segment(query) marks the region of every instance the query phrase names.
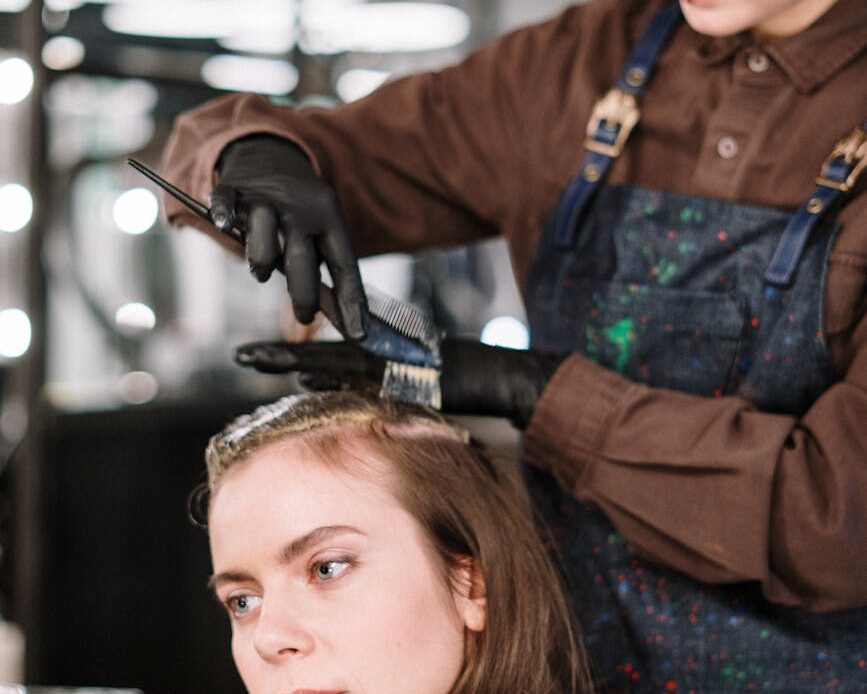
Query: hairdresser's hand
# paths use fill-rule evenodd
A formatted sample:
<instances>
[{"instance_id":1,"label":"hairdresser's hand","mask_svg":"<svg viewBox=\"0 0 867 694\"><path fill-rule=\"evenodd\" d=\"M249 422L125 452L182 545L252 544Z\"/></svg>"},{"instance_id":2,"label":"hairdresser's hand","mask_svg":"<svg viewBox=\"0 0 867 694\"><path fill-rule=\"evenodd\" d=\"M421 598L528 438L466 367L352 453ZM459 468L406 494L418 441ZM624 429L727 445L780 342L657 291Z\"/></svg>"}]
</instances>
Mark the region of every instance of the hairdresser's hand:
<instances>
[{"instance_id":1,"label":"hairdresser's hand","mask_svg":"<svg viewBox=\"0 0 867 694\"><path fill-rule=\"evenodd\" d=\"M441 345L443 367L441 378L442 406L443 412L508 417L518 428L524 428L529 421L539 397L562 358L532 350L514 350L488 346L476 341L459 339L445 339ZM268 373L299 372L302 383L314 389L327 390L353 386L365 380L378 385L382 382L385 365L384 360L353 344L312 342L304 343L262 342L243 345L236 350L237 363Z\"/></svg>"},{"instance_id":2,"label":"hairdresser's hand","mask_svg":"<svg viewBox=\"0 0 867 694\"><path fill-rule=\"evenodd\" d=\"M218 164L219 180L211 196L211 219L224 232L237 223L247 230L246 255L251 271L260 282L266 281L275 269L283 269L296 316L302 323L310 324L319 308L320 265L324 260L330 272L347 337L360 340L365 334L366 301L356 260L348 239L334 192L315 172L307 156L293 143L278 137L263 134L250 136L233 142L224 151Z\"/></svg>"}]
</instances>

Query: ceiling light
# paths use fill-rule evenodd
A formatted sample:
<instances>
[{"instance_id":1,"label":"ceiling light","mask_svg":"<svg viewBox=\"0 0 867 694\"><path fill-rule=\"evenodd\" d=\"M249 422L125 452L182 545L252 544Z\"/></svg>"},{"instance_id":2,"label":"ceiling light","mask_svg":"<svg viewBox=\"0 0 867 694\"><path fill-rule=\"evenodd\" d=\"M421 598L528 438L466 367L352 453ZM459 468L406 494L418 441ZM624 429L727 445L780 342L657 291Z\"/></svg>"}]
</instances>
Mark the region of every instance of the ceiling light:
<instances>
[{"instance_id":1,"label":"ceiling light","mask_svg":"<svg viewBox=\"0 0 867 694\"><path fill-rule=\"evenodd\" d=\"M218 55L206 59L201 70L202 78L209 85L218 89L237 91L247 91L265 94L280 95L289 93L297 86L299 78L298 72L294 65L286 61L242 56Z\"/></svg>"},{"instance_id":2,"label":"ceiling light","mask_svg":"<svg viewBox=\"0 0 867 694\"><path fill-rule=\"evenodd\" d=\"M227 49L238 52L259 54L280 55L288 53L294 47L296 38L293 24L275 29L271 27L254 30L243 30L226 37L218 38L218 44Z\"/></svg>"},{"instance_id":3,"label":"ceiling light","mask_svg":"<svg viewBox=\"0 0 867 694\"><path fill-rule=\"evenodd\" d=\"M159 213L157 197L150 190L143 188L133 188L119 195L114 203L112 211L113 218L120 230L126 233L135 235L143 233L150 229L156 221Z\"/></svg>"},{"instance_id":4,"label":"ceiling light","mask_svg":"<svg viewBox=\"0 0 867 694\"><path fill-rule=\"evenodd\" d=\"M461 44L470 34L470 20L467 14L459 9L448 5L419 2L381 2L317 9L312 8L304 10L301 21L300 44L304 52L329 54L352 51L365 52L410 52L442 49Z\"/></svg>"},{"instance_id":5,"label":"ceiling light","mask_svg":"<svg viewBox=\"0 0 867 694\"><path fill-rule=\"evenodd\" d=\"M50 69L59 71L72 69L80 65L84 58L85 52L85 45L77 39L67 36L56 36L49 39L44 45L41 52L42 63Z\"/></svg>"},{"instance_id":6,"label":"ceiling light","mask_svg":"<svg viewBox=\"0 0 867 694\"><path fill-rule=\"evenodd\" d=\"M80 8L81 6L85 4L84 0L45 0L44 7L49 10L56 12L66 12Z\"/></svg>"},{"instance_id":7,"label":"ceiling light","mask_svg":"<svg viewBox=\"0 0 867 694\"><path fill-rule=\"evenodd\" d=\"M7 184L0 187L0 230L7 232L17 232L29 223L32 216L33 208L32 196L27 188L18 184Z\"/></svg>"},{"instance_id":8,"label":"ceiling light","mask_svg":"<svg viewBox=\"0 0 867 694\"><path fill-rule=\"evenodd\" d=\"M386 71L356 68L347 70L340 75L336 82L335 88L338 95L344 102L350 102L361 98L373 92L387 80L390 73Z\"/></svg>"},{"instance_id":9,"label":"ceiling light","mask_svg":"<svg viewBox=\"0 0 867 694\"><path fill-rule=\"evenodd\" d=\"M103 23L113 31L125 34L174 38L226 38L240 33L261 31L264 26L271 32L285 30L289 34L294 23L293 0L245 0L242 8L233 0L152 0L148 2L127 2L107 5L103 12Z\"/></svg>"},{"instance_id":10,"label":"ceiling light","mask_svg":"<svg viewBox=\"0 0 867 694\"><path fill-rule=\"evenodd\" d=\"M493 346L497 346L515 349L527 349L529 345L529 331L523 322L511 316L500 316L490 320L483 328L480 339L482 343Z\"/></svg>"},{"instance_id":11,"label":"ceiling light","mask_svg":"<svg viewBox=\"0 0 867 694\"><path fill-rule=\"evenodd\" d=\"M25 60L15 57L0 61L0 103L13 104L20 102L28 96L33 86L34 78L32 68Z\"/></svg>"},{"instance_id":12,"label":"ceiling light","mask_svg":"<svg viewBox=\"0 0 867 694\"><path fill-rule=\"evenodd\" d=\"M0 0L0 12L18 12L27 8L30 4L30 0Z\"/></svg>"},{"instance_id":13,"label":"ceiling light","mask_svg":"<svg viewBox=\"0 0 867 694\"><path fill-rule=\"evenodd\" d=\"M27 314L19 309L0 310L0 356L10 359L19 357L26 353L30 345L31 339L31 325Z\"/></svg>"}]
</instances>

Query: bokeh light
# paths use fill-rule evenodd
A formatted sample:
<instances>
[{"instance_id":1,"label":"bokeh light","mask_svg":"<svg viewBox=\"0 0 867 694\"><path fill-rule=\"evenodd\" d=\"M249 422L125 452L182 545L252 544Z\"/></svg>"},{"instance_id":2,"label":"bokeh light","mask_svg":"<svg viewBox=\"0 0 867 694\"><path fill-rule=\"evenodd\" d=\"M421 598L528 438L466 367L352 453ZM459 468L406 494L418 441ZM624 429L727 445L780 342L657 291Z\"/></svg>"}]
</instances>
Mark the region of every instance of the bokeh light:
<instances>
[{"instance_id":1,"label":"bokeh light","mask_svg":"<svg viewBox=\"0 0 867 694\"><path fill-rule=\"evenodd\" d=\"M126 191L118 196L113 205L112 213L114 221L120 230L126 233L136 235L148 231L158 219L159 209L157 198L150 190L143 188L134 188Z\"/></svg>"},{"instance_id":2,"label":"bokeh light","mask_svg":"<svg viewBox=\"0 0 867 694\"><path fill-rule=\"evenodd\" d=\"M10 309L0 310L0 357L11 359L19 357L26 353L31 343L31 323L26 313L21 309Z\"/></svg>"},{"instance_id":3,"label":"bokeh light","mask_svg":"<svg viewBox=\"0 0 867 694\"><path fill-rule=\"evenodd\" d=\"M26 98L31 92L34 81L33 71L29 63L22 58L14 57L0 61L0 103L9 105L18 103Z\"/></svg>"},{"instance_id":4,"label":"bokeh light","mask_svg":"<svg viewBox=\"0 0 867 694\"><path fill-rule=\"evenodd\" d=\"M126 333L138 333L152 330L156 324L156 317L152 308L141 302L130 302L119 307L115 313L115 323L120 330Z\"/></svg>"},{"instance_id":5,"label":"bokeh light","mask_svg":"<svg viewBox=\"0 0 867 694\"><path fill-rule=\"evenodd\" d=\"M480 339L484 344L515 349L527 349L529 345L529 332L525 324L517 318L510 316L499 316L490 320L483 328Z\"/></svg>"},{"instance_id":6,"label":"bokeh light","mask_svg":"<svg viewBox=\"0 0 867 694\"><path fill-rule=\"evenodd\" d=\"M17 232L29 223L32 217L33 209L33 201L29 189L19 184L7 184L0 187L0 230L7 232Z\"/></svg>"}]
</instances>

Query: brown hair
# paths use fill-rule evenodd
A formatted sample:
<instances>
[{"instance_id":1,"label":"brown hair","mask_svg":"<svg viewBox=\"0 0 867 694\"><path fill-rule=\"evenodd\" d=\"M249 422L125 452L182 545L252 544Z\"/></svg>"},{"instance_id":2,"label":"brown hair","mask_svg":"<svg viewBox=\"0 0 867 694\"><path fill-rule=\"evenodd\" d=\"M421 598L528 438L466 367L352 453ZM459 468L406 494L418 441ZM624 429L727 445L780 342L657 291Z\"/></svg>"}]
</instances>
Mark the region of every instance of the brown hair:
<instances>
[{"instance_id":1,"label":"brown hair","mask_svg":"<svg viewBox=\"0 0 867 694\"><path fill-rule=\"evenodd\" d=\"M480 443L430 409L354 393L342 392L287 397L239 418L210 440L206 454L209 493L213 495L227 470L264 445L291 437L305 443L324 463L340 464L359 459L358 442L363 440L364 450L391 464L398 481L394 493L399 503L420 523L433 550L449 576L469 557L484 579L487 621L482 632L468 632L465 662L451 694L503 693L566 694L592 691L585 658L575 633L555 571L533 525L529 501L515 467L493 457Z\"/></svg>"}]
</instances>

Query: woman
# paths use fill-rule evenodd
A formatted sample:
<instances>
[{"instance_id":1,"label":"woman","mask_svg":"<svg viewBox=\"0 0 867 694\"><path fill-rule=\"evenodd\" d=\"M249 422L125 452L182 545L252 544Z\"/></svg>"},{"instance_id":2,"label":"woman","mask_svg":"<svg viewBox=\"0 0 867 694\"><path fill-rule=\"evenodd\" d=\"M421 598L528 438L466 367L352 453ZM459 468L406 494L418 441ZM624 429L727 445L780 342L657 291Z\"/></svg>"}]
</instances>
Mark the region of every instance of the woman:
<instances>
[{"instance_id":1,"label":"woman","mask_svg":"<svg viewBox=\"0 0 867 694\"><path fill-rule=\"evenodd\" d=\"M344 392L288 397L238 419L211 440L207 452L207 514L214 570L211 585L231 616L233 657L248 691L302 694L517 692L590 692L589 679L555 573L532 524L527 497L515 472L429 409Z\"/></svg>"}]
</instances>

